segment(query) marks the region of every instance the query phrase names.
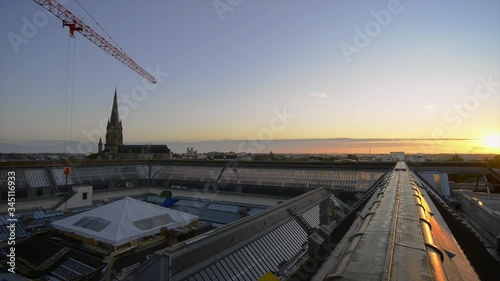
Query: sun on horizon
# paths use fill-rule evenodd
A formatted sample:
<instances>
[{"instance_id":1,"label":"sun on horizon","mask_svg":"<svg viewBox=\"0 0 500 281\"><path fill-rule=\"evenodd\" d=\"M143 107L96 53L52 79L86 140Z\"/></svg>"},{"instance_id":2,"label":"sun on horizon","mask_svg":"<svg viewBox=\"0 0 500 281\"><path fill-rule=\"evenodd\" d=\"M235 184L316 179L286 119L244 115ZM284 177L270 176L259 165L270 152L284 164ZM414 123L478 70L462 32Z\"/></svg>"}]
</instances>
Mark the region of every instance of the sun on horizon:
<instances>
[{"instance_id":1,"label":"sun on horizon","mask_svg":"<svg viewBox=\"0 0 500 281\"><path fill-rule=\"evenodd\" d=\"M500 134L490 134L480 139L482 147L483 147L487 150L493 153L500 153Z\"/></svg>"}]
</instances>

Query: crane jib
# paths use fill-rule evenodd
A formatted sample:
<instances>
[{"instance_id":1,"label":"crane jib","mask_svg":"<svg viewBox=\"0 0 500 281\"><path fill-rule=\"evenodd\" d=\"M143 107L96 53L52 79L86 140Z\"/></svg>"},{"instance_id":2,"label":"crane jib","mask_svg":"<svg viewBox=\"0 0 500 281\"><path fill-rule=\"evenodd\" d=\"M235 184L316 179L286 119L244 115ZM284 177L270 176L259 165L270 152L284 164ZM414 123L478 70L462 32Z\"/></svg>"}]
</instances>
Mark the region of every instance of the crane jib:
<instances>
[{"instance_id":1,"label":"crane jib","mask_svg":"<svg viewBox=\"0 0 500 281\"><path fill-rule=\"evenodd\" d=\"M76 16L56 1L54 0L32 0L36 3L63 21L63 27L68 26L71 37L74 37L74 32L77 31L89 40L135 72L154 84L157 82L154 76L149 73L136 63L124 52L116 47L111 43L101 36L90 27L77 18Z\"/></svg>"}]
</instances>

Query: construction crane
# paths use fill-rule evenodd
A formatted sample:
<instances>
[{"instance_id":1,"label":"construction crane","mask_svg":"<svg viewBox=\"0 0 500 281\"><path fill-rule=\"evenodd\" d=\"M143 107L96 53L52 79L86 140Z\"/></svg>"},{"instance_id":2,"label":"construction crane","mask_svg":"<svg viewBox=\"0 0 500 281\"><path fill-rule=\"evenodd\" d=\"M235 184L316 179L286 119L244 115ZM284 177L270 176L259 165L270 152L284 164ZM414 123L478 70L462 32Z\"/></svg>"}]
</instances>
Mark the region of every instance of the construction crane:
<instances>
[{"instance_id":1,"label":"construction crane","mask_svg":"<svg viewBox=\"0 0 500 281\"><path fill-rule=\"evenodd\" d=\"M90 27L79 19L63 6L54 0L32 0L57 17L62 20L63 27L68 26L69 28L70 36L74 37L74 32L77 31L89 40L114 57L128 67L154 84L156 83L156 79L149 73L132 60L126 53L116 47L101 36Z\"/></svg>"}]
</instances>

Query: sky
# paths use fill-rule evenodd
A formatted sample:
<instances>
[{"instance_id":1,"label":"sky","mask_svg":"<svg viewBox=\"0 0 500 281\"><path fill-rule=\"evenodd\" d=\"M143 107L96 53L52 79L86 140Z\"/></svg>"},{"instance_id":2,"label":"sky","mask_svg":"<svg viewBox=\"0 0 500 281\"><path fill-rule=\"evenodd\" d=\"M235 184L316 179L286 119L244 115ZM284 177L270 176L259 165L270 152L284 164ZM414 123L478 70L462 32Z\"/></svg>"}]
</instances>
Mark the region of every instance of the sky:
<instances>
[{"instance_id":1,"label":"sky","mask_svg":"<svg viewBox=\"0 0 500 281\"><path fill-rule=\"evenodd\" d=\"M461 1L390 0L342 1L185 0L117 1L78 0L90 16L75 1L63 0L59 2L109 41L104 29L134 61L154 75L159 82L153 85L79 34L72 40L60 21L34 2L27 0L12 1L0 0L0 152L59 152L67 151L88 153L96 150L98 138L105 135L104 125L110 114L114 90L117 89L125 143L175 144L180 153L188 146L219 142L228 144L227 151L240 149L242 140L255 140L254 152L266 152L272 149L284 152L365 152L372 147L380 153L402 149L408 152L500 153L500 2L495 0ZM198 152L214 150L214 146L204 146ZM291 145L279 140L298 140ZM351 143L366 143L361 148ZM346 138L358 140L339 142Z\"/></svg>"}]
</instances>

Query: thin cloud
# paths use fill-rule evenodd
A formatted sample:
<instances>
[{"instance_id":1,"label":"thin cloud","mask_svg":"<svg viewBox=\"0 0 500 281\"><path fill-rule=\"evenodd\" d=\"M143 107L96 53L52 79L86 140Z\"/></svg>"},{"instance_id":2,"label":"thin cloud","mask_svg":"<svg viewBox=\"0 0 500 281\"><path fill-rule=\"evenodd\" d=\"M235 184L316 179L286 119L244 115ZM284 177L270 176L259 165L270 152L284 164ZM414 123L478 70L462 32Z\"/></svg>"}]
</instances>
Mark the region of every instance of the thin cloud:
<instances>
[{"instance_id":1,"label":"thin cloud","mask_svg":"<svg viewBox=\"0 0 500 281\"><path fill-rule=\"evenodd\" d=\"M483 147L475 146L473 147L472 148L472 149L468 151L469 155L471 153L483 153L483 152L485 149Z\"/></svg>"},{"instance_id":2,"label":"thin cloud","mask_svg":"<svg viewBox=\"0 0 500 281\"><path fill-rule=\"evenodd\" d=\"M315 98L320 98L327 99L328 97L326 93L320 92L311 92L307 94L310 95L308 96Z\"/></svg>"},{"instance_id":3,"label":"thin cloud","mask_svg":"<svg viewBox=\"0 0 500 281\"><path fill-rule=\"evenodd\" d=\"M428 105L424 107L423 110L430 111L434 111L437 109L432 105Z\"/></svg>"}]
</instances>

